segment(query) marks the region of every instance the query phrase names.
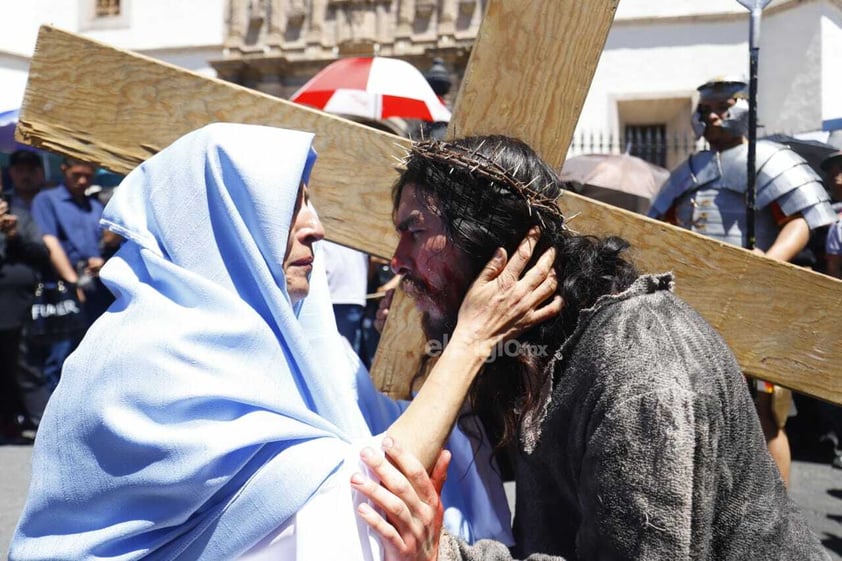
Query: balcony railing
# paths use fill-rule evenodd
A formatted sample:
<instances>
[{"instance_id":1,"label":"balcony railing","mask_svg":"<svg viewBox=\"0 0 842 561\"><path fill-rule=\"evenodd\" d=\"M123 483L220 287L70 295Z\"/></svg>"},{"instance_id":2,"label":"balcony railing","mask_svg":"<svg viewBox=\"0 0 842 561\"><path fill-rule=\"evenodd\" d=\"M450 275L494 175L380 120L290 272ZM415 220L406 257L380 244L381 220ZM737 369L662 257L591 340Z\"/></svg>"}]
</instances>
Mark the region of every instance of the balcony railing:
<instances>
[{"instance_id":1,"label":"balcony railing","mask_svg":"<svg viewBox=\"0 0 842 561\"><path fill-rule=\"evenodd\" d=\"M574 135L567 157L588 153L628 153L639 157L649 162L669 169L677 165L693 152L706 147L704 140L697 141L693 135L665 132L662 127L630 127L622 134L615 132L581 132Z\"/></svg>"}]
</instances>

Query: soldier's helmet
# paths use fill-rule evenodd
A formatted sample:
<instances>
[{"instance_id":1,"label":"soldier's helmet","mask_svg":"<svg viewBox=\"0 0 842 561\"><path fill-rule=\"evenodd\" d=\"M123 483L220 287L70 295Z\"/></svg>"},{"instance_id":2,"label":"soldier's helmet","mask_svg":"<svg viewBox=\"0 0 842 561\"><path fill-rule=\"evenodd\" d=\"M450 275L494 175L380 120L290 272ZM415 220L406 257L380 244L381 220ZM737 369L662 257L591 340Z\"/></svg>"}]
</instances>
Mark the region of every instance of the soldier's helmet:
<instances>
[{"instance_id":1,"label":"soldier's helmet","mask_svg":"<svg viewBox=\"0 0 842 561\"><path fill-rule=\"evenodd\" d=\"M723 129L736 136L743 136L747 134L748 128L748 112L749 114L747 83L742 77L734 76L720 76L709 80L697 88L700 106L707 103L724 101L732 98L737 101L731 106L726 114L722 116L721 125ZM704 134L706 127L706 121L704 116L697 105L697 109L692 116L692 126L698 138Z\"/></svg>"}]
</instances>

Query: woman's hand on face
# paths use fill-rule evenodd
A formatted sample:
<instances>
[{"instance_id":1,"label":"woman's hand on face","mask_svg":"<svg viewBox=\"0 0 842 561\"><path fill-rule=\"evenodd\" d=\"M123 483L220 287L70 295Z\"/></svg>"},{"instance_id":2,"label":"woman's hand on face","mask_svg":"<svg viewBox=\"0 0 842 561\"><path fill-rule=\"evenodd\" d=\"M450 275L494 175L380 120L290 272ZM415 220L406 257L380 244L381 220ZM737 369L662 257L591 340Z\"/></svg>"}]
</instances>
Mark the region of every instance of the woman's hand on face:
<instances>
[{"instance_id":1,"label":"woman's hand on face","mask_svg":"<svg viewBox=\"0 0 842 561\"><path fill-rule=\"evenodd\" d=\"M435 561L438 556L438 548L443 518L443 508L440 497L450 459L450 453L444 449L440 454L431 476L427 474L422 464L411 454L398 445L391 437L385 437L383 444L387 457L382 456L369 449L363 451L361 457L380 480L380 484L360 474L354 474L351 480L352 486L379 507L386 514L385 518L367 503L362 503L358 508L358 514L381 538L386 561Z\"/></svg>"},{"instance_id":2,"label":"woman's hand on face","mask_svg":"<svg viewBox=\"0 0 842 561\"><path fill-rule=\"evenodd\" d=\"M475 339L471 342L484 352L487 346L488 354L498 342L515 337L531 327L554 317L562 310L563 304L561 297L555 294L557 287L557 276L553 266L555 259L555 248L548 248L530 269L523 273L540 236L540 231L534 227L522 241L512 257L507 259L505 251L500 247L471 286L460 308L454 338L458 335Z\"/></svg>"}]
</instances>

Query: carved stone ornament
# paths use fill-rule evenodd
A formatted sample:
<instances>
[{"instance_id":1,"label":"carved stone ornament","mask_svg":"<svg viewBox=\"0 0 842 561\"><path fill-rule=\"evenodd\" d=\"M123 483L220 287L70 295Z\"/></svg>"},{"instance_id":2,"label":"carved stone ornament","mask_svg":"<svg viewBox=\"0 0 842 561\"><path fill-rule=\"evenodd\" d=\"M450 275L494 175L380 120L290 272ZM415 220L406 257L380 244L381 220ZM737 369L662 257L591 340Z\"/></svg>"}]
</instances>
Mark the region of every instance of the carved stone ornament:
<instances>
[{"instance_id":1,"label":"carved stone ornament","mask_svg":"<svg viewBox=\"0 0 842 561\"><path fill-rule=\"evenodd\" d=\"M459 12L461 16L466 17L470 16L474 13L476 6L476 0L459 0Z\"/></svg>"},{"instance_id":2,"label":"carved stone ornament","mask_svg":"<svg viewBox=\"0 0 842 561\"><path fill-rule=\"evenodd\" d=\"M297 4L299 3L294 3L289 9L287 13L287 17L288 25L292 27L300 27L302 26L306 16L306 10L303 5Z\"/></svg>"},{"instance_id":3,"label":"carved stone ornament","mask_svg":"<svg viewBox=\"0 0 842 561\"><path fill-rule=\"evenodd\" d=\"M251 0L249 3L249 20L253 22L261 22L265 20L268 12L268 4L266 0Z\"/></svg>"},{"instance_id":4,"label":"carved stone ornament","mask_svg":"<svg viewBox=\"0 0 842 561\"><path fill-rule=\"evenodd\" d=\"M428 19L431 17L437 6L436 0L416 0L416 17L423 19Z\"/></svg>"},{"instance_id":5,"label":"carved stone ornament","mask_svg":"<svg viewBox=\"0 0 842 561\"><path fill-rule=\"evenodd\" d=\"M373 6L377 4L390 4L393 0L328 0L328 7L340 7L345 6L356 7Z\"/></svg>"}]
</instances>

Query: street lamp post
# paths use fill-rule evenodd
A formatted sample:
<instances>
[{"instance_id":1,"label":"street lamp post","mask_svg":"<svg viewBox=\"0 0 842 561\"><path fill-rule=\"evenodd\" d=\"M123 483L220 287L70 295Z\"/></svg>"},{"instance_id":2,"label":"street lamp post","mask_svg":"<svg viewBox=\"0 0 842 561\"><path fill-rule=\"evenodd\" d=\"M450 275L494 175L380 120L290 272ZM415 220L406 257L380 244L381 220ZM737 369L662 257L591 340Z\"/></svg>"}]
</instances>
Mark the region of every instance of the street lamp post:
<instances>
[{"instance_id":1,"label":"street lamp post","mask_svg":"<svg viewBox=\"0 0 842 561\"><path fill-rule=\"evenodd\" d=\"M736 0L750 12L749 45L749 93L748 154L747 161L748 181L746 195L746 247L754 250L756 243L755 224L756 202L756 140L757 118L757 93L758 71L760 26L762 10L768 5L771 0Z\"/></svg>"}]
</instances>

